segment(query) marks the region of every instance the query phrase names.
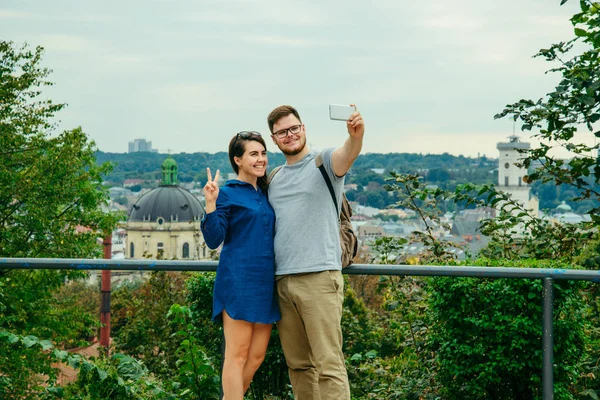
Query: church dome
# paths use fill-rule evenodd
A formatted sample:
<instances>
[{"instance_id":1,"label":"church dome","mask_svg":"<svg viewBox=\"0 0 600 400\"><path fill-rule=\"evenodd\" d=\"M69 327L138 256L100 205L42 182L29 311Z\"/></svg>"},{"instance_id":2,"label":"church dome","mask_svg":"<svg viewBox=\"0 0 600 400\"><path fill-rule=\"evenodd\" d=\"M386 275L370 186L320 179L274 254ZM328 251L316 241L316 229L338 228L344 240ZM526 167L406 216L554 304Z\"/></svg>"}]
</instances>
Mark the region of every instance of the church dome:
<instances>
[{"instance_id":1,"label":"church dome","mask_svg":"<svg viewBox=\"0 0 600 400\"><path fill-rule=\"evenodd\" d=\"M163 221L170 222L179 222L200 221L204 215L204 211L203 207L198 199L188 191L178 186L161 186L144 194L132 207L129 216L129 222L159 222L160 217Z\"/></svg>"},{"instance_id":2,"label":"church dome","mask_svg":"<svg viewBox=\"0 0 600 400\"><path fill-rule=\"evenodd\" d=\"M557 211L562 212L569 212L573 209L564 201L562 201L561 204L556 207Z\"/></svg>"},{"instance_id":3,"label":"church dome","mask_svg":"<svg viewBox=\"0 0 600 400\"><path fill-rule=\"evenodd\" d=\"M161 168L162 178L161 185L140 197L130 210L128 222L156 222L160 225L165 222L179 222L200 221L204 214L204 208L198 199L188 191L177 185L177 175L178 169L176 161L169 156L162 164Z\"/></svg>"}]
</instances>

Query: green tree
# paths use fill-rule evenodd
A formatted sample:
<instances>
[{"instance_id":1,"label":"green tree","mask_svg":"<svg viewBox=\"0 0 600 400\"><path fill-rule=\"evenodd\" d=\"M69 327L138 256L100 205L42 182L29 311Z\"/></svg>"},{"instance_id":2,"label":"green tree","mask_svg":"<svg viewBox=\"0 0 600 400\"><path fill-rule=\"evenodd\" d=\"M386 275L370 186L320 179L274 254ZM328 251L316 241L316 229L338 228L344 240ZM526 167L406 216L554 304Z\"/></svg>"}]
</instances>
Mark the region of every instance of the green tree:
<instances>
[{"instance_id":1,"label":"green tree","mask_svg":"<svg viewBox=\"0 0 600 400\"><path fill-rule=\"evenodd\" d=\"M165 379L170 379L177 374L177 360L176 353L179 343L172 337L177 331L177 327L171 327L168 322L167 315L173 304L184 304L187 292L186 285L189 273L157 271L151 273L150 278L136 287L131 284L125 284L117 288L113 294L111 316L112 333L116 350L143 358L146 366L153 373Z\"/></svg>"},{"instance_id":2,"label":"green tree","mask_svg":"<svg viewBox=\"0 0 600 400\"><path fill-rule=\"evenodd\" d=\"M542 49L534 56L542 58L556 66L548 71L562 75L556 89L537 101L524 99L509 105L494 118L509 116L516 121L522 121L521 129L525 131L533 131L533 136L541 140L539 146L523 152L522 166L534 169L527 177L528 182L553 182L557 185L566 184L575 189L571 200L595 199L595 203L588 211L596 224L600 221L600 189L598 185L600 181L600 161L595 155L599 144L588 145L575 136L579 128L585 128L600 138L600 130L596 124L600 119L600 4L589 0L580 0L580 11L571 18L574 29L574 38L553 45L546 49ZM569 150L574 156L567 160L554 156L552 151L557 148ZM562 0L561 5L568 1Z\"/></svg>"},{"instance_id":3,"label":"green tree","mask_svg":"<svg viewBox=\"0 0 600 400\"><path fill-rule=\"evenodd\" d=\"M427 180L431 182L443 182L447 181L451 179L451 175L446 169L440 168L434 168L430 170L429 171L427 175Z\"/></svg>"},{"instance_id":4,"label":"green tree","mask_svg":"<svg viewBox=\"0 0 600 400\"><path fill-rule=\"evenodd\" d=\"M96 240L99 232L110 231L114 219L100 209L106 200L106 194L102 189L102 175L109 171L109 165L96 166L94 154L95 146L80 128L62 132L55 136L51 135L55 125L51 120L55 113L64 108L65 104L55 104L50 100L40 100L41 89L52 84L46 80L50 71L40 65L43 50L39 47L32 51L25 47L19 48L11 42L0 41L0 256L21 257L92 257L100 255Z\"/></svg>"},{"instance_id":5,"label":"green tree","mask_svg":"<svg viewBox=\"0 0 600 400\"><path fill-rule=\"evenodd\" d=\"M102 176L110 170L108 165L96 166L95 146L80 128L53 134L56 127L52 117L66 105L41 98L42 89L53 84L47 80L50 71L40 65L43 52L41 46L32 50L25 46L19 47L10 41L0 41L0 257L45 257L92 258L102 255L97 239L113 229L115 218L100 208L107 200L106 192L102 188ZM80 336L86 330L80 324L91 324L90 319L83 315L67 315L56 308L57 302L52 295L68 280L85 276L81 271L0 270L0 331L8 331L15 334L37 334L44 338L64 342L66 338ZM3 398L9 399L36 390L32 380L37 373L49 370L49 359L41 354L37 358L28 350L0 343L0 388Z\"/></svg>"}]
</instances>

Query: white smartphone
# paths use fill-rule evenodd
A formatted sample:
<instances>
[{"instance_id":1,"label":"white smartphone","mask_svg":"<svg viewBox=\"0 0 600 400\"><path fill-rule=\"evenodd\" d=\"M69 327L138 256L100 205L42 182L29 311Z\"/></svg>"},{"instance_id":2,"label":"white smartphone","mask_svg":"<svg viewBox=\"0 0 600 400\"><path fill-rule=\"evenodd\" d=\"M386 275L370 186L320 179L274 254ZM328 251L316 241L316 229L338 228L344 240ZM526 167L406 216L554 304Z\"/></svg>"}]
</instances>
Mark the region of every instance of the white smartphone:
<instances>
[{"instance_id":1,"label":"white smartphone","mask_svg":"<svg viewBox=\"0 0 600 400\"><path fill-rule=\"evenodd\" d=\"M329 104L329 111L330 119L333 120L347 121L350 117L356 110L355 106L335 104Z\"/></svg>"}]
</instances>

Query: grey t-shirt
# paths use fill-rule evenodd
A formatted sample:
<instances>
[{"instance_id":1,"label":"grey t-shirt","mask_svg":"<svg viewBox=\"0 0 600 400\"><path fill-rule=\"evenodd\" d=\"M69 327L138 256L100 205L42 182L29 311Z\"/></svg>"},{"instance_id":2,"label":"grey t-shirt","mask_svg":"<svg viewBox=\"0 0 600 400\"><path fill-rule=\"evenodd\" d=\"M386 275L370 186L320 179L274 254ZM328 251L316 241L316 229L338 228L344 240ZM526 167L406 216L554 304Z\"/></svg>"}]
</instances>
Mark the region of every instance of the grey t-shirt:
<instances>
[{"instance_id":1,"label":"grey t-shirt","mask_svg":"<svg viewBox=\"0 0 600 400\"><path fill-rule=\"evenodd\" d=\"M269 200L275 212L276 220L274 245L275 255L276 275L281 275L332 270L341 270L341 252L339 234L339 223L335 207L325 181L315 162L317 151L311 151L304 159L292 165L284 165L275 175L269 186ZM337 177L333 171L331 155L334 149L330 148L322 152L323 163L330 178L339 204L341 205L344 177Z\"/></svg>"}]
</instances>

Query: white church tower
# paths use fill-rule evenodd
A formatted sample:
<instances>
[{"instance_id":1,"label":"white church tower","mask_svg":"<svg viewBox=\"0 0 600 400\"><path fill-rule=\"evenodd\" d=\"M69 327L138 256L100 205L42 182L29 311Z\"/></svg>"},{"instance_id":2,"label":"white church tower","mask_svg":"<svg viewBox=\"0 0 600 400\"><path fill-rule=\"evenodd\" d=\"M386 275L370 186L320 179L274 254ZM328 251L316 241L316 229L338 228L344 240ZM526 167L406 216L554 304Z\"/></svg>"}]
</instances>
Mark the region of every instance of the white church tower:
<instances>
[{"instance_id":1,"label":"white church tower","mask_svg":"<svg viewBox=\"0 0 600 400\"><path fill-rule=\"evenodd\" d=\"M532 216L538 217L539 211L539 201L536 197L531 195L531 187L522 179L528 173L525 168L514 165L525 156L518 150L529 150L530 144L526 142L521 142L518 136L511 135L508 142L501 142L497 143L497 148L499 152L498 185L498 189L511 195L511 198L521 204L524 208L529 210Z\"/></svg>"}]
</instances>

